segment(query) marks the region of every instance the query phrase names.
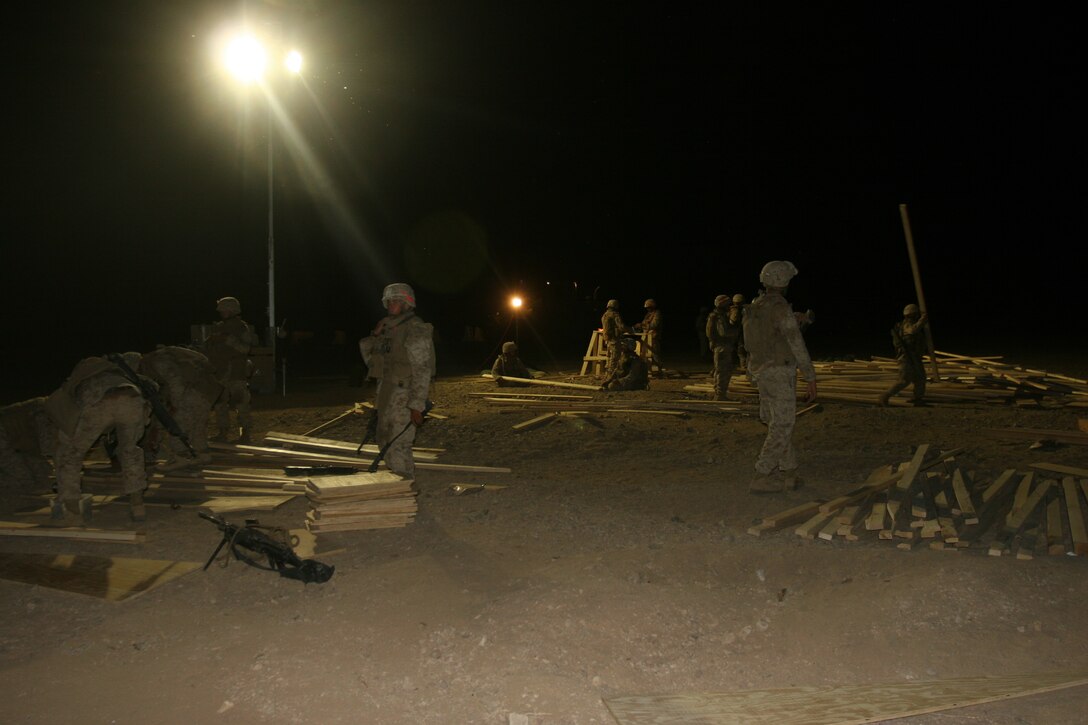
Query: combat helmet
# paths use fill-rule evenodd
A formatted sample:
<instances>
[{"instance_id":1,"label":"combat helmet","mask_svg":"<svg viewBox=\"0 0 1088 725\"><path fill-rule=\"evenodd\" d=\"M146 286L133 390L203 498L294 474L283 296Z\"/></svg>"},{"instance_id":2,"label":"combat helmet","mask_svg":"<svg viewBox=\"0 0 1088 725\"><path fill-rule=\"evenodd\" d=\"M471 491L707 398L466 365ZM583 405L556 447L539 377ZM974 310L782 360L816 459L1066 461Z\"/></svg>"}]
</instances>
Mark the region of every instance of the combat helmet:
<instances>
[{"instance_id":1,"label":"combat helmet","mask_svg":"<svg viewBox=\"0 0 1088 725\"><path fill-rule=\"evenodd\" d=\"M230 296L217 299L216 308L217 312L231 314L229 315L237 316L241 314L241 307L240 302L237 298Z\"/></svg>"},{"instance_id":2,"label":"combat helmet","mask_svg":"<svg viewBox=\"0 0 1088 725\"><path fill-rule=\"evenodd\" d=\"M606 309L618 309L619 305L618 300L614 299L609 299L606 305Z\"/></svg>"},{"instance_id":3,"label":"combat helmet","mask_svg":"<svg viewBox=\"0 0 1088 725\"><path fill-rule=\"evenodd\" d=\"M728 305L731 301L731 296L727 294L719 294L714 299L714 307L716 308Z\"/></svg>"},{"instance_id":4,"label":"combat helmet","mask_svg":"<svg viewBox=\"0 0 1088 725\"><path fill-rule=\"evenodd\" d=\"M502 344L502 354L516 354L518 349L516 343L512 341L509 341Z\"/></svg>"},{"instance_id":5,"label":"combat helmet","mask_svg":"<svg viewBox=\"0 0 1088 725\"><path fill-rule=\"evenodd\" d=\"M411 286L405 283L393 283L386 286L383 291L382 298L382 303L387 309L390 302L394 300L399 300L407 306L414 309L416 306L416 299L414 291Z\"/></svg>"},{"instance_id":6,"label":"combat helmet","mask_svg":"<svg viewBox=\"0 0 1088 725\"><path fill-rule=\"evenodd\" d=\"M783 288L787 287L794 276L798 274L797 268L790 261L771 261L764 265L760 273L759 278L760 282L766 287Z\"/></svg>"},{"instance_id":7,"label":"combat helmet","mask_svg":"<svg viewBox=\"0 0 1088 725\"><path fill-rule=\"evenodd\" d=\"M909 317L916 316L920 315L920 309L918 305L913 303L910 303L904 307L903 312L904 317Z\"/></svg>"},{"instance_id":8,"label":"combat helmet","mask_svg":"<svg viewBox=\"0 0 1088 725\"><path fill-rule=\"evenodd\" d=\"M739 305L743 304L746 300L743 294L738 293L738 294L733 295L732 300L733 305Z\"/></svg>"},{"instance_id":9,"label":"combat helmet","mask_svg":"<svg viewBox=\"0 0 1088 725\"><path fill-rule=\"evenodd\" d=\"M656 303L654 299L651 298L644 301L644 308L656 308Z\"/></svg>"}]
</instances>

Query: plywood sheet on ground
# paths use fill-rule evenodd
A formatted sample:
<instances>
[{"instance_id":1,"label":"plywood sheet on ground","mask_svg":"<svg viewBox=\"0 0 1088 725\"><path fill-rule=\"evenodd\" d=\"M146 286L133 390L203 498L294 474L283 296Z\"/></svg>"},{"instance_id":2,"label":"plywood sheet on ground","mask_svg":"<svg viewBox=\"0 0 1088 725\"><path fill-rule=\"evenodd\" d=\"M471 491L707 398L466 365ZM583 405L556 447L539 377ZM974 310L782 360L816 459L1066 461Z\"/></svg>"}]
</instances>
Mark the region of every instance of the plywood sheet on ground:
<instances>
[{"instance_id":1,"label":"plywood sheet on ground","mask_svg":"<svg viewBox=\"0 0 1088 725\"><path fill-rule=\"evenodd\" d=\"M848 725L868 723L979 704L1088 684L1088 673L1045 673L1047 674L959 678L928 682L912 682L877 685L853 685L834 687L800 687L699 694L619 697L606 700L605 704L620 725L670 724L793 725Z\"/></svg>"},{"instance_id":2,"label":"plywood sheet on ground","mask_svg":"<svg viewBox=\"0 0 1088 725\"><path fill-rule=\"evenodd\" d=\"M65 554L60 555L0 552L0 578L8 580L57 589L117 602L126 600L183 575L199 569L204 565L199 562L192 562Z\"/></svg>"}]
</instances>

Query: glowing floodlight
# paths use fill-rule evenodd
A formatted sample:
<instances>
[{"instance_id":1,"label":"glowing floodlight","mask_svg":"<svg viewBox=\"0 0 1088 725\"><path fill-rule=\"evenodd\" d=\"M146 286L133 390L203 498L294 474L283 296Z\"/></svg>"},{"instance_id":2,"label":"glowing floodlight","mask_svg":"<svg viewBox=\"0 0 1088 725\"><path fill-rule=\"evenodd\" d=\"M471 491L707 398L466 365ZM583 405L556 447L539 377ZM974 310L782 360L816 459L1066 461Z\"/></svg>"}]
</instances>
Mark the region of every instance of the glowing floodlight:
<instances>
[{"instance_id":1,"label":"glowing floodlight","mask_svg":"<svg viewBox=\"0 0 1088 725\"><path fill-rule=\"evenodd\" d=\"M297 74L301 71L303 59L299 52L292 50L286 57L284 63L285 66L290 73Z\"/></svg>"},{"instance_id":2,"label":"glowing floodlight","mask_svg":"<svg viewBox=\"0 0 1088 725\"><path fill-rule=\"evenodd\" d=\"M518 296L512 296L510 300L510 305L515 311L521 308L523 304L523 300Z\"/></svg>"},{"instance_id":3,"label":"glowing floodlight","mask_svg":"<svg viewBox=\"0 0 1088 725\"><path fill-rule=\"evenodd\" d=\"M265 65L265 52L258 42L251 36L245 36L234 39L227 48L225 56L225 64L232 74L240 81L244 83L251 83L260 79L263 73Z\"/></svg>"}]
</instances>

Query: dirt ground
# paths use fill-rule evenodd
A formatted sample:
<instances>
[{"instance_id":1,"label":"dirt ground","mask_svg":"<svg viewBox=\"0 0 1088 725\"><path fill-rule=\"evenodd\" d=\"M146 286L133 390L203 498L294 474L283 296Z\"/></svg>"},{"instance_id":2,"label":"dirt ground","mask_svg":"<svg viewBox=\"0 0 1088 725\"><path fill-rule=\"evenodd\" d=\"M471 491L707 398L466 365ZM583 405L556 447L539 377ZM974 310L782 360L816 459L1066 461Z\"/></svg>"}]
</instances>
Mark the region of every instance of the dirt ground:
<instances>
[{"instance_id":1,"label":"dirt ground","mask_svg":"<svg viewBox=\"0 0 1088 725\"><path fill-rule=\"evenodd\" d=\"M764 430L750 405L743 414L695 413L682 417L628 413L595 413L600 426L569 419L518 434L511 426L537 414L529 410L502 410L475 395L494 386L472 375L439 377L432 395L445 419L427 422L416 445L445 448L439 462L508 467L510 474L418 473L419 513L415 523L399 529L323 534L318 543L337 572L326 584L305 585L236 563L192 573L122 603L0 580L0 663L4 684L0 723L613 723L604 700L627 695L708 693L752 688L898 683L972 676L1086 672L1088 561L1073 557L990 557L984 549L903 551L873 537L852 543L800 539L791 529L757 538L745 532L761 518L812 499L831 497L856 487L875 467L908 460L917 444L966 449L956 460L983 476L1041 461L1088 467L1086 449L1072 445L1045 452L984 436L983 427L1076 428L1077 409L1031 410L999 405L948 405L911 409L825 403L821 412L799 417L795 437L806 485L798 491L757 498L746 491ZM0 541L0 552L74 553L204 562L218 541L218 533L191 509L151 508L143 544L98 544L10 538ZM373 393L330 379L305 382L286 396L257 400L256 431L306 432ZM1082 723L1088 702L1086 687L902 719L910 724ZM688 379L655 380L649 392L592 394L594 399L619 402L676 400L706 372L697 361L687 364ZM308 503L301 497L272 512L226 516L292 528L301 526ZM96 513L98 526L127 528L125 507L112 505ZM358 441L363 419L357 415L321 435ZM1084 378L1083 361L1021 361ZM458 496L448 492L452 483L500 484L507 487ZM8 490L0 503L5 519L27 502Z\"/></svg>"}]
</instances>

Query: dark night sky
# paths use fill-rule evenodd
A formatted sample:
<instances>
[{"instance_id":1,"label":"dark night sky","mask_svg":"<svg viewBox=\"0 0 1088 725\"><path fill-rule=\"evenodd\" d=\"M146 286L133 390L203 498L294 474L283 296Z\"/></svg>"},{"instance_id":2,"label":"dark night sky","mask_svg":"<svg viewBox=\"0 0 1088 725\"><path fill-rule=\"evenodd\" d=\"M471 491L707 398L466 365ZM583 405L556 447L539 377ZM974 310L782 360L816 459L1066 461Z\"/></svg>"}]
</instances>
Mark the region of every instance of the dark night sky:
<instances>
[{"instance_id":1,"label":"dark night sky","mask_svg":"<svg viewBox=\"0 0 1088 725\"><path fill-rule=\"evenodd\" d=\"M249 322L267 325L267 106L259 92L242 93L214 63L213 45L222 28L246 15L259 33L277 32L307 57L301 82L271 84L288 121L277 122L275 170L277 313L292 329L360 335L382 314L377 299L385 282L404 279L418 288L421 316L436 322L447 343L469 322L505 327L504 296L522 290L533 308L522 323L522 339L566 358L579 355L607 297L619 297L630 323L640 318L643 298L656 297L679 339L693 338L691 320L717 293L756 292L758 270L768 259L789 258L802 270L789 294L798 307L818 310L809 345L819 352L888 353L887 329L915 294L897 205L908 203L938 348L995 355L1032 345L1083 346L1085 325L1058 311L1084 307L1078 250L1085 243L1082 40L1076 23L1055 9L980 5L936 11L899 4L594 3L286 0L274 3L144 2L34 4L8 25L2 290L5 313L5 385L21 394L48 393L83 355L187 341L189 324L213 320L216 297L238 295Z\"/></svg>"}]
</instances>

